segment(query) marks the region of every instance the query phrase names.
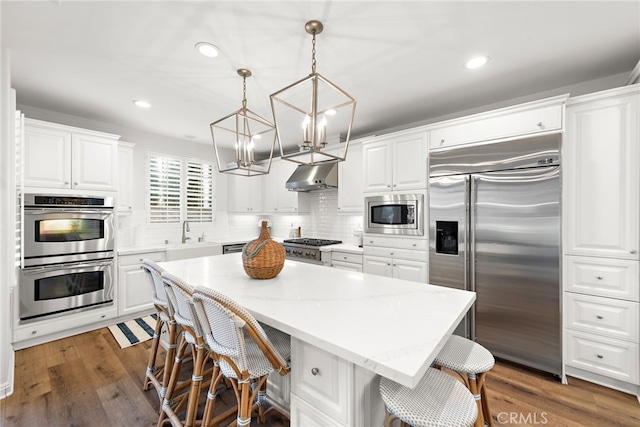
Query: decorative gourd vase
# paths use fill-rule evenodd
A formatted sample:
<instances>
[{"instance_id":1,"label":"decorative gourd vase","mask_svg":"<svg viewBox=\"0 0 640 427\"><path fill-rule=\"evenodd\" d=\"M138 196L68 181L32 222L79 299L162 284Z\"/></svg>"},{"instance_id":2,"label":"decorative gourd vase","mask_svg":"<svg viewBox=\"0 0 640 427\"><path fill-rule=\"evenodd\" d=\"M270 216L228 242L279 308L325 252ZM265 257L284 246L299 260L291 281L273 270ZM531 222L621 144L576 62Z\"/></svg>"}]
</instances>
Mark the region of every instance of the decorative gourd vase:
<instances>
[{"instance_id":1,"label":"decorative gourd vase","mask_svg":"<svg viewBox=\"0 0 640 427\"><path fill-rule=\"evenodd\" d=\"M267 221L263 221L261 227L261 231L258 238L249 242L243 247L242 254L243 266L246 274L255 279L270 279L276 277L282 269L284 265L285 255L285 249L281 244L271 239L267 225Z\"/></svg>"}]
</instances>

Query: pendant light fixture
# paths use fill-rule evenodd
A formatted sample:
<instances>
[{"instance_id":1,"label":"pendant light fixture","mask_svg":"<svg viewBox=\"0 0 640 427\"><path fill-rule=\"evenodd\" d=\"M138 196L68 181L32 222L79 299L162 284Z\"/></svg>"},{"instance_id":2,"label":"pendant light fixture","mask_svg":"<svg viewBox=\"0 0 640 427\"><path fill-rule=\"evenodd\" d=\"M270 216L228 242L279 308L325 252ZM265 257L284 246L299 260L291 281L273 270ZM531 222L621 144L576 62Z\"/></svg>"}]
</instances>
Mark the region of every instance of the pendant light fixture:
<instances>
[{"instance_id":1,"label":"pendant light fixture","mask_svg":"<svg viewBox=\"0 0 640 427\"><path fill-rule=\"evenodd\" d=\"M236 73L243 78L243 94L242 105L240 109L210 124L212 136L219 172L245 176L263 175L269 173L275 145L275 129L273 124L247 108L246 89L246 79L252 75L251 71L247 69L238 69Z\"/></svg>"},{"instance_id":2,"label":"pendant light fixture","mask_svg":"<svg viewBox=\"0 0 640 427\"><path fill-rule=\"evenodd\" d=\"M270 96L277 138L280 149L281 158L301 164L313 165L318 163L337 162L345 160L348 148L356 103L356 99L321 75L316 70L316 36L323 31L323 24L315 19L306 23L305 31L312 36L312 61L311 74L304 78L274 93Z\"/></svg>"}]
</instances>

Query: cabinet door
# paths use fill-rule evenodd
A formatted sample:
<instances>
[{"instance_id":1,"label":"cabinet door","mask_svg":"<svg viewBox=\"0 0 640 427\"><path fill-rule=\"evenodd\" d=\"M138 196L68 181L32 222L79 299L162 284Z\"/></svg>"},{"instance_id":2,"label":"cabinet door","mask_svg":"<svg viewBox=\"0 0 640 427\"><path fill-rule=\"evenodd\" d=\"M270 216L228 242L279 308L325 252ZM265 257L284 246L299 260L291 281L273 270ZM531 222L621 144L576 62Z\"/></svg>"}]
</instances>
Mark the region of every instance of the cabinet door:
<instances>
[{"instance_id":1,"label":"cabinet door","mask_svg":"<svg viewBox=\"0 0 640 427\"><path fill-rule=\"evenodd\" d=\"M274 211L277 213L294 213L298 212L298 208L299 194L294 191L288 191L286 188L286 182L296 169L298 164L288 161L280 161L274 162L275 166L275 170L274 177L276 177L276 182L274 183L275 201Z\"/></svg>"},{"instance_id":2,"label":"cabinet door","mask_svg":"<svg viewBox=\"0 0 640 427\"><path fill-rule=\"evenodd\" d=\"M365 255L363 258L363 272L381 276L389 277L393 277L393 272L392 259L388 258L378 257Z\"/></svg>"},{"instance_id":3,"label":"cabinet door","mask_svg":"<svg viewBox=\"0 0 640 427\"><path fill-rule=\"evenodd\" d=\"M421 262L398 259L393 259L393 277L395 278L423 283L427 283L428 275L427 262Z\"/></svg>"},{"instance_id":4,"label":"cabinet door","mask_svg":"<svg viewBox=\"0 0 640 427\"><path fill-rule=\"evenodd\" d=\"M110 191L116 190L115 185L117 181L117 146L116 141L89 135L74 134L72 138L73 143L72 150L72 180L73 188Z\"/></svg>"},{"instance_id":5,"label":"cabinet door","mask_svg":"<svg viewBox=\"0 0 640 427\"><path fill-rule=\"evenodd\" d=\"M640 128L638 123L639 99L636 88L635 93L620 95L611 95L574 104L567 107L567 118L566 141L564 147L564 178L565 250L568 254L615 258L638 259L640 232L639 174L640 154L639 146Z\"/></svg>"},{"instance_id":6,"label":"cabinet door","mask_svg":"<svg viewBox=\"0 0 640 427\"><path fill-rule=\"evenodd\" d=\"M259 176L252 176L250 177L234 175L228 175L228 208L229 212L242 213L257 213L261 211L262 207L263 177Z\"/></svg>"},{"instance_id":7,"label":"cabinet door","mask_svg":"<svg viewBox=\"0 0 640 427\"><path fill-rule=\"evenodd\" d=\"M364 188L364 191L371 192L390 191L392 188L392 160L393 150L389 140L384 140L373 143L363 145Z\"/></svg>"},{"instance_id":8,"label":"cabinet door","mask_svg":"<svg viewBox=\"0 0 640 427\"><path fill-rule=\"evenodd\" d=\"M134 145L130 143L120 142L118 145L118 201L117 205L119 214L132 212L133 196L132 192L133 186L133 149Z\"/></svg>"},{"instance_id":9,"label":"cabinet door","mask_svg":"<svg viewBox=\"0 0 640 427\"><path fill-rule=\"evenodd\" d=\"M339 179L338 186L338 212L348 212L363 213L364 199L363 195L364 185L363 150L360 144L356 146L350 146L346 160L338 164L338 174Z\"/></svg>"},{"instance_id":10,"label":"cabinet door","mask_svg":"<svg viewBox=\"0 0 640 427\"><path fill-rule=\"evenodd\" d=\"M396 140L393 145L393 157L394 161L393 168L393 190L423 189L427 187L427 163L426 156L427 150L426 133L417 135L409 136Z\"/></svg>"},{"instance_id":11,"label":"cabinet door","mask_svg":"<svg viewBox=\"0 0 640 427\"><path fill-rule=\"evenodd\" d=\"M71 188L71 133L66 131L46 130L35 127L25 126L24 145L24 186L30 186L60 188Z\"/></svg>"},{"instance_id":12,"label":"cabinet door","mask_svg":"<svg viewBox=\"0 0 640 427\"><path fill-rule=\"evenodd\" d=\"M124 315L132 313L136 313L145 310L152 310L153 306L151 290L143 271L138 264L133 266L119 267L119 283L118 311L119 315Z\"/></svg>"}]
</instances>

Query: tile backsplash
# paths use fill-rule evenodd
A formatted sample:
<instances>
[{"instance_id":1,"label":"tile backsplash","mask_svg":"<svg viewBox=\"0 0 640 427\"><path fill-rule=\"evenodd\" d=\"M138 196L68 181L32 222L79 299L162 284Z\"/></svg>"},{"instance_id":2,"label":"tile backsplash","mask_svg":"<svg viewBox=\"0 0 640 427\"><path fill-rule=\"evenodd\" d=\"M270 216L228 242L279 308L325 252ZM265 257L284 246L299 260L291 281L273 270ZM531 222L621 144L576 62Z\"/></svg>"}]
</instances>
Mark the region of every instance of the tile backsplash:
<instances>
[{"instance_id":1,"label":"tile backsplash","mask_svg":"<svg viewBox=\"0 0 640 427\"><path fill-rule=\"evenodd\" d=\"M291 227L300 227L302 237L308 237L338 240L348 243L354 243L354 231L362 229L362 215L355 213L338 213L338 191L333 189L309 192L309 213L290 215L272 214L252 215L217 212L214 223L190 223L190 232L186 234L196 241L201 236L206 241L210 241L257 237L259 230L259 222L265 218L271 222L271 234L275 237L288 238ZM167 240L171 243L180 243L182 234L182 224L147 224L146 211L135 211L131 214L118 216L118 247L161 244Z\"/></svg>"}]
</instances>

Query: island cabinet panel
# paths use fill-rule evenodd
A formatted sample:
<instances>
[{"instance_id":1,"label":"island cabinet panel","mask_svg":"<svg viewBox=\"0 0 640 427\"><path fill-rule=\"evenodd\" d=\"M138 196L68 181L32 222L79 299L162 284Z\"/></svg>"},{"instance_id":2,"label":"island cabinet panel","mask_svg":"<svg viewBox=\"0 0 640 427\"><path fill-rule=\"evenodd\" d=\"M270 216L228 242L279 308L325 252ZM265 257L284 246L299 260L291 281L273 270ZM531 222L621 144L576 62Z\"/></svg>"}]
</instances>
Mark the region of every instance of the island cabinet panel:
<instances>
[{"instance_id":1,"label":"island cabinet panel","mask_svg":"<svg viewBox=\"0 0 640 427\"><path fill-rule=\"evenodd\" d=\"M24 156L24 186L29 187L41 187L65 189L115 191L117 182L117 158L118 150L117 141L119 136L30 119L25 119Z\"/></svg>"},{"instance_id":2,"label":"island cabinet panel","mask_svg":"<svg viewBox=\"0 0 640 427\"><path fill-rule=\"evenodd\" d=\"M156 262L161 262L165 260L165 252L153 252L119 256L118 261L118 313L120 316L154 310L151 290L145 272L141 269L142 261L146 258Z\"/></svg>"},{"instance_id":3,"label":"island cabinet panel","mask_svg":"<svg viewBox=\"0 0 640 427\"><path fill-rule=\"evenodd\" d=\"M297 339L292 339L292 349L291 390L292 394L291 403L291 412L297 416L297 421L292 420L292 425L309 425L304 423L305 419L330 420L330 425L348 426L353 425L354 409L353 395L354 369L352 364L337 356ZM309 405L316 411L309 411Z\"/></svg>"},{"instance_id":4,"label":"island cabinet panel","mask_svg":"<svg viewBox=\"0 0 640 427\"><path fill-rule=\"evenodd\" d=\"M563 104L568 96L564 95L479 114L439 123L430 128L430 150L445 148L465 144L476 143L509 138L517 138L547 132L558 131L562 129L563 121Z\"/></svg>"}]
</instances>

